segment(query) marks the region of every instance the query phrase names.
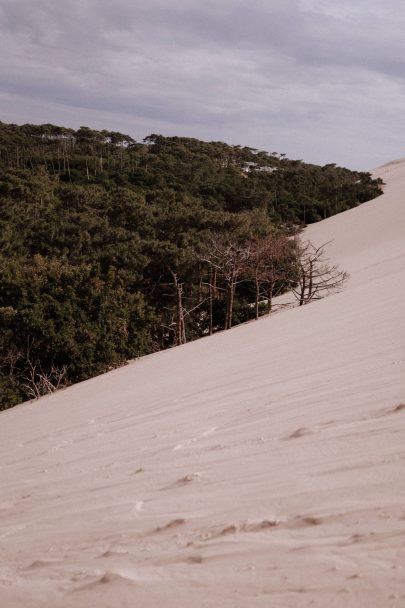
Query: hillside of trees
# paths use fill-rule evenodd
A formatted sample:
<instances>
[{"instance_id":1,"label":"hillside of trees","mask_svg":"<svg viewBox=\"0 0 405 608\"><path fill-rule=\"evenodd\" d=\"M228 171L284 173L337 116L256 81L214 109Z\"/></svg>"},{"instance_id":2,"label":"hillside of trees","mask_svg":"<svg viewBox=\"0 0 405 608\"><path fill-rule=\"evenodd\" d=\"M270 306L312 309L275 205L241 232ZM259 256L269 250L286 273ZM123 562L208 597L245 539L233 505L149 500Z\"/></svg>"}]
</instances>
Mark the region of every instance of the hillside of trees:
<instances>
[{"instance_id":1,"label":"hillside of trees","mask_svg":"<svg viewBox=\"0 0 405 608\"><path fill-rule=\"evenodd\" d=\"M203 142L195 139L152 135L139 144L126 134L82 128L76 130L50 125L12 125L0 123L0 410L121 365L129 359L191 340L271 312L273 296L299 283L296 248L291 237L303 226L351 208L381 194L381 181L372 179L369 173L352 171L333 165L317 166L276 154L218 142Z\"/></svg>"}]
</instances>

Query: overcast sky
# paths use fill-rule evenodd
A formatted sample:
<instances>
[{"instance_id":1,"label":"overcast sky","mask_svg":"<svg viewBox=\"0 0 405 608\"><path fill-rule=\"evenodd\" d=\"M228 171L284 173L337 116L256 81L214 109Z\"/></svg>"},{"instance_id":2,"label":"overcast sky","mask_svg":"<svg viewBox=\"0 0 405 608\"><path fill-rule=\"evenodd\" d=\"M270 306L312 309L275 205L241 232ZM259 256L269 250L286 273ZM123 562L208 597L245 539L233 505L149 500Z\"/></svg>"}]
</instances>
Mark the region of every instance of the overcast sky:
<instances>
[{"instance_id":1,"label":"overcast sky","mask_svg":"<svg viewBox=\"0 0 405 608\"><path fill-rule=\"evenodd\" d=\"M405 155L405 0L0 0L0 120L4 122L60 124L76 128L82 125L126 132L139 141L148 134L181 135L250 146L321 164L333 162L353 168L369 170L380 164Z\"/></svg>"}]
</instances>

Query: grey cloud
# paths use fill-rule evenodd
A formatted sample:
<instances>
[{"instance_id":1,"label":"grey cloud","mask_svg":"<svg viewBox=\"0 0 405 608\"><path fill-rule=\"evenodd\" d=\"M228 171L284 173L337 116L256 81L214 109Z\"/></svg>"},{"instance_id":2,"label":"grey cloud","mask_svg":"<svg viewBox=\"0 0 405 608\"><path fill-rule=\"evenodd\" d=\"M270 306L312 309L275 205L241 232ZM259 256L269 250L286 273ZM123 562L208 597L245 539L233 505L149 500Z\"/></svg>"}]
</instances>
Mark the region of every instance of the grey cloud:
<instances>
[{"instance_id":1,"label":"grey cloud","mask_svg":"<svg viewBox=\"0 0 405 608\"><path fill-rule=\"evenodd\" d=\"M373 142L387 129L387 119L378 116L378 111L388 113L393 108L404 119L402 108L405 48L402 34L404 23L399 0L386 0L384 12L378 0L352 2L325 0L173 0L151 0L141 3L130 0L67 0L60 2L47 0L0 0L0 80L4 98L0 102L1 120L7 120L9 100L15 98L17 107L27 107L19 122L30 121L30 103L39 99L43 105L43 122L58 122L58 116L70 115L67 108L76 108L75 115L80 124L91 118L90 126L110 128L128 121L127 131L150 127L149 131L156 131L156 124L165 126L165 132L228 141L284 151L317 162L336 162L358 165L373 162L366 141ZM394 156L400 145L400 130L390 144ZM355 137L363 139L364 155L361 142L346 147L343 143ZM384 129L374 123L379 119ZM308 154L302 154L307 144Z\"/></svg>"}]
</instances>

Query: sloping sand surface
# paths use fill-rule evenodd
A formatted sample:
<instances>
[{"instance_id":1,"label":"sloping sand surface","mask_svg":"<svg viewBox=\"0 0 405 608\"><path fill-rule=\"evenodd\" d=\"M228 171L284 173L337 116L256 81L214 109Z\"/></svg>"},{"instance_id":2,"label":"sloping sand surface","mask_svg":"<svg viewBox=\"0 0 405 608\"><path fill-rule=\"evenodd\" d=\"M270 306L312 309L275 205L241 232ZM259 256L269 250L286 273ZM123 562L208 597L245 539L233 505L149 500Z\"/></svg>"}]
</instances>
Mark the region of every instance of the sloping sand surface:
<instances>
[{"instance_id":1,"label":"sloping sand surface","mask_svg":"<svg viewBox=\"0 0 405 608\"><path fill-rule=\"evenodd\" d=\"M388 183L383 197L308 228L307 237L318 244L333 240L328 249L331 260L350 272L351 278L344 290L323 300L168 351L146 357L127 366L31 404L23 405L0 414L0 607L5 608L152 608L355 607L380 608L405 606L405 164L405 160L383 166L377 172Z\"/></svg>"}]
</instances>

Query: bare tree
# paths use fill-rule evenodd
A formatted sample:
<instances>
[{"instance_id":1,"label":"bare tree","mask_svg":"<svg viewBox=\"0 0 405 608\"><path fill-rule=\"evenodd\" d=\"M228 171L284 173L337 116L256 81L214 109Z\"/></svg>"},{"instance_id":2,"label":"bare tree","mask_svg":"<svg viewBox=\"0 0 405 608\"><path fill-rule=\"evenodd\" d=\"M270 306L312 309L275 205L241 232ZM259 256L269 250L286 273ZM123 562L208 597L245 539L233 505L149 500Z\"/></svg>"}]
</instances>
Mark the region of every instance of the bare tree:
<instances>
[{"instance_id":1,"label":"bare tree","mask_svg":"<svg viewBox=\"0 0 405 608\"><path fill-rule=\"evenodd\" d=\"M210 335L212 332L212 308L214 296L217 290L221 289L216 282L219 275L223 280L226 304L226 312L224 324L224 329L230 329L232 326L235 291L241 275L245 269L250 255L250 246L228 238L217 237L210 240L204 252L197 254L198 259L208 265L210 276L209 281L210 323Z\"/></svg>"},{"instance_id":2,"label":"bare tree","mask_svg":"<svg viewBox=\"0 0 405 608\"><path fill-rule=\"evenodd\" d=\"M53 365L51 366L50 370L44 371L41 365L34 365L29 358L27 360L28 368L24 386L26 390L28 397L32 399L38 399L42 396L56 391L66 386L65 381L65 377L67 370L66 365L60 368Z\"/></svg>"},{"instance_id":3,"label":"bare tree","mask_svg":"<svg viewBox=\"0 0 405 608\"><path fill-rule=\"evenodd\" d=\"M163 295L174 301L174 305L163 306L165 312L160 326L163 330L162 341L166 339L173 345L178 346L187 343L187 325L190 326L190 320L195 312L207 301L207 297L202 297L201 290L194 294L189 295L185 294L183 280L177 269L169 268L169 271L172 277L172 281L167 283L162 283L161 286L168 288L168 292Z\"/></svg>"},{"instance_id":4,"label":"bare tree","mask_svg":"<svg viewBox=\"0 0 405 608\"><path fill-rule=\"evenodd\" d=\"M328 264L325 252L326 243L317 247L308 241L303 243L298 243L297 250L297 268L296 285L292 290L300 306L305 305L312 301L320 299L332 292L339 291L350 276L337 266Z\"/></svg>"},{"instance_id":5,"label":"bare tree","mask_svg":"<svg viewBox=\"0 0 405 608\"><path fill-rule=\"evenodd\" d=\"M26 396L31 399L36 399L67 386L67 367L63 366L59 367L53 364L50 368L44 369L41 364L34 361L32 352L34 341L28 338L26 347L18 348L14 345L10 345L8 349L2 351L0 355L0 370L7 373L11 379L18 367L24 381L23 384Z\"/></svg>"},{"instance_id":6,"label":"bare tree","mask_svg":"<svg viewBox=\"0 0 405 608\"><path fill-rule=\"evenodd\" d=\"M210 275L209 276L209 335L212 335L213 331L213 308L214 298L217 292L217 275L218 269L216 266L210 265L209 270Z\"/></svg>"},{"instance_id":7,"label":"bare tree","mask_svg":"<svg viewBox=\"0 0 405 608\"><path fill-rule=\"evenodd\" d=\"M250 250L249 265L249 274L251 273L255 286L255 318L259 319L259 310L260 300L265 301L267 305L267 313L269 314L272 309L272 301L276 282L284 278L285 274L281 264L282 260L286 257L289 243L287 237L280 235L270 234L262 238L257 239L253 242Z\"/></svg>"},{"instance_id":8,"label":"bare tree","mask_svg":"<svg viewBox=\"0 0 405 608\"><path fill-rule=\"evenodd\" d=\"M10 378L13 377L15 369L20 359L22 359L23 355L22 351L15 345L11 344L7 350L2 350L0 358L0 370L2 369L6 371Z\"/></svg>"},{"instance_id":9,"label":"bare tree","mask_svg":"<svg viewBox=\"0 0 405 608\"><path fill-rule=\"evenodd\" d=\"M185 313L183 305L183 285L180 281L177 272L170 270L173 278L173 284L175 292L176 304L176 316L175 314L176 331L175 344L180 345L186 343L185 320Z\"/></svg>"},{"instance_id":10,"label":"bare tree","mask_svg":"<svg viewBox=\"0 0 405 608\"><path fill-rule=\"evenodd\" d=\"M226 314L224 328L229 329L232 327L234 302L235 292L239 277L245 267L250 254L250 250L248 246L238 244L234 242L226 245L222 250L225 262L222 270L225 281L226 289Z\"/></svg>"}]
</instances>

